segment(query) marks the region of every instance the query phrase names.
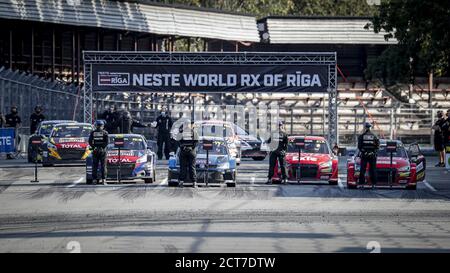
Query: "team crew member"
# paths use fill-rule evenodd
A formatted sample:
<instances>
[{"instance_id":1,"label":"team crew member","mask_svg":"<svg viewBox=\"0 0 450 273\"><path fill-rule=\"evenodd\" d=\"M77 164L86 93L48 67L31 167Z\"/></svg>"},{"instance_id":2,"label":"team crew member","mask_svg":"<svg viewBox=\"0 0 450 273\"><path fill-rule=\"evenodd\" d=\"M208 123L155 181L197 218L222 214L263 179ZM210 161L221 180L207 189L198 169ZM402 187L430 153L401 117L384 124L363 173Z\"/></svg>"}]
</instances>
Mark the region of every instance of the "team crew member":
<instances>
[{"instance_id":1,"label":"team crew member","mask_svg":"<svg viewBox=\"0 0 450 273\"><path fill-rule=\"evenodd\" d=\"M157 142L158 148L157 155L159 160L163 159L162 158L163 150L163 145L164 147L164 152L166 160L168 160L170 156L169 154L170 152L170 133L173 123L172 119L171 118L168 114L166 108L163 108L160 115L157 117L156 122L156 127L158 130Z\"/></svg>"},{"instance_id":2,"label":"team crew member","mask_svg":"<svg viewBox=\"0 0 450 273\"><path fill-rule=\"evenodd\" d=\"M38 105L38 106L35 107L35 112L31 114L30 119L30 133L31 135L35 133L39 124L40 123L45 120L45 116L42 113L42 107Z\"/></svg>"},{"instance_id":3,"label":"team crew member","mask_svg":"<svg viewBox=\"0 0 450 273\"><path fill-rule=\"evenodd\" d=\"M444 115L442 111L438 111L437 114L437 120L433 126L432 128L434 131L434 144L435 152L436 150L439 154L439 163L435 166L438 167L445 167L444 158L445 160L445 155L444 144L445 146L444 138L443 127L446 121L444 117Z\"/></svg>"},{"instance_id":4,"label":"team crew member","mask_svg":"<svg viewBox=\"0 0 450 273\"><path fill-rule=\"evenodd\" d=\"M4 127L6 123L5 118L1 112L0 113L0 128L3 128Z\"/></svg>"},{"instance_id":5,"label":"team crew member","mask_svg":"<svg viewBox=\"0 0 450 273\"><path fill-rule=\"evenodd\" d=\"M120 118L120 114L117 110L116 106L111 106L105 110L101 116L102 119L106 122L105 126L105 130L110 134L116 134L119 132L118 127L118 123Z\"/></svg>"},{"instance_id":6,"label":"team crew member","mask_svg":"<svg viewBox=\"0 0 450 273\"><path fill-rule=\"evenodd\" d=\"M19 146L21 139L18 133L18 130L21 126L21 118L18 113L18 110L16 106L12 106L11 109L11 113L6 115L5 118L5 127L8 128L14 128L15 132L17 147ZM8 154L6 159L13 159L13 154Z\"/></svg>"},{"instance_id":7,"label":"team crew member","mask_svg":"<svg viewBox=\"0 0 450 273\"><path fill-rule=\"evenodd\" d=\"M361 163L359 181L359 185L363 186L365 183L365 179L366 167L369 163L369 174L372 185L372 188L374 188L377 182L376 172L377 152L379 148L380 143L378 138L371 130L372 125L369 123L365 123L364 127L365 127L364 131L358 138L358 148L361 152Z\"/></svg>"},{"instance_id":8,"label":"team crew member","mask_svg":"<svg viewBox=\"0 0 450 273\"><path fill-rule=\"evenodd\" d=\"M147 125L145 125L133 119L130 112L129 111L125 111L121 116L119 120L119 132L122 134L129 134L133 132L134 127L138 127L143 128L147 127Z\"/></svg>"},{"instance_id":9,"label":"team crew member","mask_svg":"<svg viewBox=\"0 0 450 273\"><path fill-rule=\"evenodd\" d=\"M189 179L193 184L194 187L196 187L197 178L196 173L196 147L198 143L198 136L193 128L193 124L192 124L186 128L181 127L180 130L181 137L179 141L180 147L179 159L180 165L179 185L182 186L186 179L189 174Z\"/></svg>"},{"instance_id":10,"label":"team crew member","mask_svg":"<svg viewBox=\"0 0 450 273\"><path fill-rule=\"evenodd\" d=\"M447 112L447 117L442 127L444 143L444 146L450 146L450 108Z\"/></svg>"},{"instance_id":11,"label":"team crew member","mask_svg":"<svg viewBox=\"0 0 450 273\"><path fill-rule=\"evenodd\" d=\"M89 144L93 150L93 157L92 172L93 180L94 178L98 184L99 182L97 172L100 163L100 166L102 183L105 183L106 165L106 148L108 145L108 132L104 130L104 123L101 119L95 122L96 130L92 131L89 137Z\"/></svg>"},{"instance_id":12,"label":"team crew member","mask_svg":"<svg viewBox=\"0 0 450 273\"><path fill-rule=\"evenodd\" d=\"M278 165L281 170L282 179L282 183L287 183L287 176L285 156L286 154L288 143L288 137L284 130L283 124L280 120L279 125L279 129L277 134L273 134L271 138L268 139L267 143L271 143L276 137L278 141L278 144L275 150L271 151L269 159L269 167L268 180L266 184L272 184L272 178L274 174L275 165L278 159Z\"/></svg>"}]
</instances>

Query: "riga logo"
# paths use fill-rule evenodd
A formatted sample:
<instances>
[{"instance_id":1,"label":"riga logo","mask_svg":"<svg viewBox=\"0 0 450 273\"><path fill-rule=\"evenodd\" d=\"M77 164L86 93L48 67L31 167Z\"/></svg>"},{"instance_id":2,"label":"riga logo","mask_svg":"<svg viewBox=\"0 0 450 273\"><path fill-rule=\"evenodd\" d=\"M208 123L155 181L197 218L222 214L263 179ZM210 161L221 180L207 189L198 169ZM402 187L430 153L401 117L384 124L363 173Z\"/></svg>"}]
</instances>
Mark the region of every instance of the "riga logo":
<instances>
[{"instance_id":1,"label":"riga logo","mask_svg":"<svg viewBox=\"0 0 450 273\"><path fill-rule=\"evenodd\" d=\"M129 86L130 80L130 75L129 73L111 72L98 72L98 86Z\"/></svg>"}]
</instances>

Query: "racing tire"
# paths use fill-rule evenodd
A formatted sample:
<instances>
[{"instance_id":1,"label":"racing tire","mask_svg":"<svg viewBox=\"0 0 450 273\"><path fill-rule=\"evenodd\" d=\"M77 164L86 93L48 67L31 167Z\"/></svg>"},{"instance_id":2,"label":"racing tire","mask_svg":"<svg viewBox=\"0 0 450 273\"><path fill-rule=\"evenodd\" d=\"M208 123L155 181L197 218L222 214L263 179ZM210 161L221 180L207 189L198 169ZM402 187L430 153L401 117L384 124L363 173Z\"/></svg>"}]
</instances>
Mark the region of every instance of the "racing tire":
<instances>
[{"instance_id":1,"label":"racing tire","mask_svg":"<svg viewBox=\"0 0 450 273\"><path fill-rule=\"evenodd\" d=\"M406 186L406 188L404 189L409 190L416 190L417 188L417 184L415 185L410 185Z\"/></svg>"},{"instance_id":2,"label":"racing tire","mask_svg":"<svg viewBox=\"0 0 450 273\"><path fill-rule=\"evenodd\" d=\"M41 166L46 167L52 167L53 165L54 164L43 163L43 165Z\"/></svg>"},{"instance_id":3,"label":"racing tire","mask_svg":"<svg viewBox=\"0 0 450 273\"><path fill-rule=\"evenodd\" d=\"M347 182L347 189L357 189L357 185L348 184Z\"/></svg>"},{"instance_id":4,"label":"racing tire","mask_svg":"<svg viewBox=\"0 0 450 273\"><path fill-rule=\"evenodd\" d=\"M168 186L171 187L178 187L179 185L179 183L177 182L168 182Z\"/></svg>"},{"instance_id":5,"label":"racing tire","mask_svg":"<svg viewBox=\"0 0 450 273\"><path fill-rule=\"evenodd\" d=\"M154 179L152 178L147 178L149 179L144 179L145 184L153 183L154 181Z\"/></svg>"},{"instance_id":6,"label":"racing tire","mask_svg":"<svg viewBox=\"0 0 450 273\"><path fill-rule=\"evenodd\" d=\"M330 181L332 180L328 181L329 185L338 185L338 181Z\"/></svg>"},{"instance_id":7,"label":"racing tire","mask_svg":"<svg viewBox=\"0 0 450 273\"><path fill-rule=\"evenodd\" d=\"M93 184L93 179L90 179L86 178L86 184L90 185Z\"/></svg>"},{"instance_id":8,"label":"racing tire","mask_svg":"<svg viewBox=\"0 0 450 273\"><path fill-rule=\"evenodd\" d=\"M253 157L251 158L255 161L261 161L265 160L265 157Z\"/></svg>"},{"instance_id":9,"label":"racing tire","mask_svg":"<svg viewBox=\"0 0 450 273\"><path fill-rule=\"evenodd\" d=\"M229 187L234 187L232 188L236 187L236 182L231 182L233 183L226 183L226 186Z\"/></svg>"}]
</instances>

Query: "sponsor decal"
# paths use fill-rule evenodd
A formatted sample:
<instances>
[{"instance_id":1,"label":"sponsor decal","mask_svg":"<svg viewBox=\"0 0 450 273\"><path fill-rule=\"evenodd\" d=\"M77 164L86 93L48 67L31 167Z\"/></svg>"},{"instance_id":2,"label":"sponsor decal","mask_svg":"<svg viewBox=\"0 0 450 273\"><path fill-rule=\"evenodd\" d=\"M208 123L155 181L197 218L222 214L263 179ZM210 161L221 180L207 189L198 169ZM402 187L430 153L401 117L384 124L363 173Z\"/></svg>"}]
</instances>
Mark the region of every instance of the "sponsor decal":
<instances>
[{"instance_id":1,"label":"sponsor decal","mask_svg":"<svg viewBox=\"0 0 450 273\"><path fill-rule=\"evenodd\" d=\"M84 138L61 138L57 141L60 143L69 143L73 142L82 143L86 142Z\"/></svg>"},{"instance_id":2,"label":"sponsor decal","mask_svg":"<svg viewBox=\"0 0 450 273\"><path fill-rule=\"evenodd\" d=\"M424 166L423 167L423 162L420 162L416 167L416 172L421 172L419 171L423 170Z\"/></svg>"},{"instance_id":3,"label":"sponsor decal","mask_svg":"<svg viewBox=\"0 0 450 273\"><path fill-rule=\"evenodd\" d=\"M129 86L130 84L130 74L128 73L114 72L100 72L102 71L98 72L98 86Z\"/></svg>"}]
</instances>

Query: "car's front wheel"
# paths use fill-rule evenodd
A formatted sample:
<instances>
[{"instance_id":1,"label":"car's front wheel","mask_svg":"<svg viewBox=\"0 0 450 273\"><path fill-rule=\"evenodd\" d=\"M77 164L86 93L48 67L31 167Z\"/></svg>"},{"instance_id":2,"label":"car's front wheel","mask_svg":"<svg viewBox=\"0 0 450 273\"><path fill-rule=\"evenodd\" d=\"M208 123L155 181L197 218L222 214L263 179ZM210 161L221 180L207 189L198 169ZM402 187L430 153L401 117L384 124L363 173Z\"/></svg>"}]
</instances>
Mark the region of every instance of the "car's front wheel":
<instances>
[{"instance_id":1,"label":"car's front wheel","mask_svg":"<svg viewBox=\"0 0 450 273\"><path fill-rule=\"evenodd\" d=\"M414 185L407 185L406 188L408 190L416 190L417 189L417 185L416 184Z\"/></svg>"},{"instance_id":2,"label":"car's front wheel","mask_svg":"<svg viewBox=\"0 0 450 273\"><path fill-rule=\"evenodd\" d=\"M262 161L266 158L264 157L253 157L251 158L255 161Z\"/></svg>"},{"instance_id":3,"label":"car's front wheel","mask_svg":"<svg viewBox=\"0 0 450 273\"><path fill-rule=\"evenodd\" d=\"M144 179L144 181L146 184L151 183L155 182L154 181L153 178L146 178L148 179Z\"/></svg>"},{"instance_id":4,"label":"car's front wheel","mask_svg":"<svg viewBox=\"0 0 450 273\"><path fill-rule=\"evenodd\" d=\"M336 180L329 180L328 184L329 182L329 185L338 185L338 181Z\"/></svg>"}]
</instances>

